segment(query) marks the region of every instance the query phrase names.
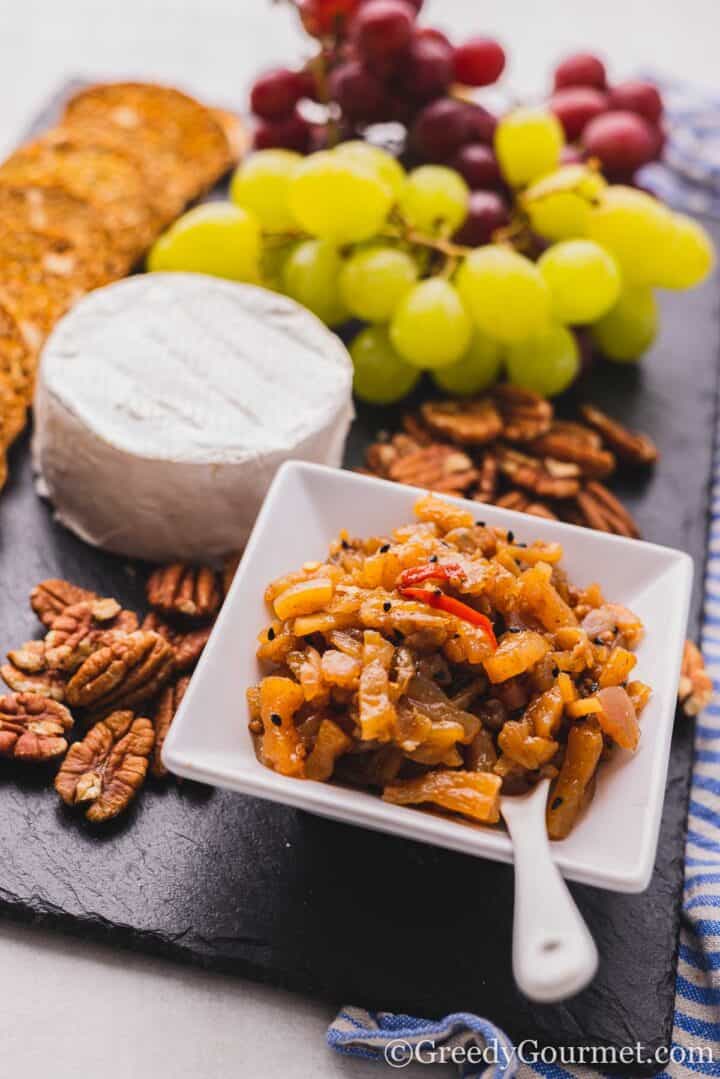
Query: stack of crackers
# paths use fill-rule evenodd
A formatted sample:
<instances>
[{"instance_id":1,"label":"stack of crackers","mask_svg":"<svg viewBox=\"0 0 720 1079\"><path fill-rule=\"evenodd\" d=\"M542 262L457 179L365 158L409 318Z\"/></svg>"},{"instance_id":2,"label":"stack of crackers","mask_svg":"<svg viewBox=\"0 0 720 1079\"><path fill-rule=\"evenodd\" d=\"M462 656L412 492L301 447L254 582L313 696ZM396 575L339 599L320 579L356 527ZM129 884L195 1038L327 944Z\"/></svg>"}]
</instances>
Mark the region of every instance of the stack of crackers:
<instances>
[{"instance_id":1,"label":"stack of crackers","mask_svg":"<svg viewBox=\"0 0 720 1079\"><path fill-rule=\"evenodd\" d=\"M151 84L121 83L92 86L77 93L68 103L58 125L16 151L0 168L0 490L7 476L6 450L25 426L40 350L55 322L86 292L128 274L163 230L192 202L214 185L240 156L241 130L234 117L205 106L177 90Z\"/></svg>"}]
</instances>

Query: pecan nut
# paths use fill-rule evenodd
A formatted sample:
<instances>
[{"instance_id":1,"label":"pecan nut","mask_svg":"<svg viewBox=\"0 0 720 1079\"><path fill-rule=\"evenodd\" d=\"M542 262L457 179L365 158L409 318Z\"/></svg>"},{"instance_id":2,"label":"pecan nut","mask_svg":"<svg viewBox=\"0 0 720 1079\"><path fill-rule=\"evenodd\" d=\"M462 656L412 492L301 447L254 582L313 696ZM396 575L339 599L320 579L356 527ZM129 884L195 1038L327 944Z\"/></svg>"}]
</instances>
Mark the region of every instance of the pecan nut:
<instances>
[{"instance_id":1,"label":"pecan nut","mask_svg":"<svg viewBox=\"0 0 720 1079\"><path fill-rule=\"evenodd\" d=\"M387 477L393 481L445 493L460 493L467 490L478 480L478 474L471 459L463 451L442 443L434 443L407 456L399 457L391 467Z\"/></svg>"},{"instance_id":2,"label":"pecan nut","mask_svg":"<svg viewBox=\"0 0 720 1079\"><path fill-rule=\"evenodd\" d=\"M69 607L55 618L45 638L45 658L48 667L72 672L99 646L106 641L110 628L122 611L119 604L114 599L100 599L76 604Z\"/></svg>"},{"instance_id":3,"label":"pecan nut","mask_svg":"<svg viewBox=\"0 0 720 1079\"><path fill-rule=\"evenodd\" d=\"M616 465L615 457L610 451L596 445L578 432L579 425L571 424L553 424L552 428L546 433L533 440L528 446L530 452L546 457L575 464L584 477L591 479L604 479L614 472Z\"/></svg>"},{"instance_id":4,"label":"pecan nut","mask_svg":"<svg viewBox=\"0 0 720 1079\"><path fill-rule=\"evenodd\" d=\"M508 478L513 485L529 491L543 498L571 498L580 491L579 469L571 463L537 459L505 446L498 449L498 459L500 471Z\"/></svg>"},{"instance_id":5,"label":"pecan nut","mask_svg":"<svg viewBox=\"0 0 720 1079\"><path fill-rule=\"evenodd\" d=\"M432 432L457 444L469 446L484 445L491 442L501 434L503 427L501 416L490 399L485 397L464 402L452 401L430 401L421 406L421 418Z\"/></svg>"},{"instance_id":6,"label":"pecan nut","mask_svg":"<svg viewBox=\"0 0 720 1079\"><path fill-rule=\"evenodd\" d=\"M28 693L47 697L59 702L64 701L67 677L64 672L48 668L45 656L45 646L43 641L30 641L21 647L8 653L8 662L0 667L0 675L5 683L16 693Z\"/></svg>"},{"instance_id":7,"label":"pecan nut","mask_svg":"<svg viewBox=\"0 0 720 1079\"><path fill-rule=\"evenodd\" d=\"M601 435L607 445L623 460L630 464L646 466L654 463L659 458L659 452L653 441L646 435L631 431L596 407L587 403L580 406L580 411L585 421Z\"/></svg>"},{"instance_id":8,"label":"pecan nut","mask_svg":"<svg viewBox=\"0 0 720 1079\"><path fill-rule=\"evenodd\" d=\"M169 773L162 760L162 748L176 713L179 708L190 681L190 677L186 675L179 678L176 682L169 684L164 688L159 696L154 716L155 740L152 757L151 770L153 775L158 778L162 778Z\"/></svg>"},{"instance_id":9,"label":"pecan nut","mask_svg":"<svg viewBox=\"0 0 720 1079\"><path fill-rule=\"evenodd\" d=\"M150 606L165 615L181 615L191 618L206 618L215 615L219 609L222 599L218 577L215 571L207 567L197 567L179 563L174 563L159 568L152 573L147 584L147 596Z\"/></svg>"},{"instance_id":10,"label":"pecan nut","mask_svg":"<svg viewBox=\"0 0 720 1079\"><path fill-rule=\"evenodd\" d=\"M481 458L476 488L473 494L473 500L484 503L492 503L497 493L499 473L498 460L497 454L491 449L487 449Z\"/></svg>"},{"instance_id":11,"label":"pecan nut","mask_svg":"<svg viewBox=\"0 0 720 1079\"><path fill-rule=\"evenodd\" d=\"M69 747L65 734L73 727L73 719L69 710L59 702L38 694L26 692L0 696L0 756L26 761L43 762L62 756Z\"/></svg>"},{"instance_id":12,"label":"pecan nut","mask_svg":"<svg viewBox=\"0 0 720 1079\"><path fill-rule=\"evenodd\" d=\"M66 580L58 579L48 579L39 583L32 591L30 597L30 605L41 622L50 629L54 619L68 607L81 602L98 600L95 593L72 584Z\"/></svg>"},{"instance_id":13,"label":"pecan nut","mask_svg":"<svg viewBox=\"0 0 720 1079\"><path fill-rule=\"evenodd\" d=\"M135 717L132 711L116 711L90 729L83 740L72 744L55 778L55 789L66 805L89 803L85 816L89 821L104 822L116 816L129 805L144 782L154 741L154 731L149 719Z\"/></svg>"},{"instance_id":14,"label":"pecan nut","mask_svg":"<svg viewBox=\"0 0 720 1079\"><path fill-rule=\"evenodd\" d=\"M401 432L396 434L389 440L381 440L370 445L366 452L366 461L372 473L388 478L391 469L399 458L417 453L427 441L422 443Z\"/></svg>"},{"instance_id":15,"label":"pecan nut","mask_svg":"<svg viewBox=\"0 0 720 1079\"><path fill-rule=\"evenodd\" d=\"M171 625L160 617L156 612L150 612L145 618L142 624L142 629L152 631L158 634L171 644L175 654L175 668L178 673L192 671L196 665L209 638L212 631L212 624L188 630L178 629Z\"/></svg>"},{"instance_id":16,"label":"pecan nut","mask_svg":"<svg viewBox=\"0 0 720 1079\"><path fill-rule=\"evenodd\" d=\"M614 495L602 484L592 480L577 496L576 502L583 519L581 523L595 530L625 536L631 538L640 538L640 532L636 523L630 514Z\"/></svg>"},{"instance_id":17,"label":"pecan nut","mask_svg":"<svg viewBox=\"0 0 720 1079\"><path fill-rule=\"evenodd\" d=\"M526 442L534 439L548 431L552 423L554 411L551 403L531 391L507 384L501 384L493 390L492 398L502 418L504 437L510 441Z\"/></svg>"},{"instance_id":18,"label":"pecan nut","mask_svg":"<svg viewBox=\"0 0 720 1079\"><path fill-rule=\"evenodd\" d=\"M690 716L696 716L710 704L714 695L713 683L705 667L703 656L697 646L691 640L686 640L684 648L678 692L679 703L685 715Z\"/></svg>"},{"instance_id":19,"label":"pecan nut","mask_svg":"<svg viewBox=\"0 0 720 1079\"><path fill-rule=\"evenodd\" d=\"M174 669L174 652L172 646L158 634L150 631L137 631L132 634L121 636L93 652L77 669L68 683L66 691L67 700L71 707L92 708L94 714L103 714L119 708L131 708L153 697L169 679Z\"/></svg>"}]
</instances>

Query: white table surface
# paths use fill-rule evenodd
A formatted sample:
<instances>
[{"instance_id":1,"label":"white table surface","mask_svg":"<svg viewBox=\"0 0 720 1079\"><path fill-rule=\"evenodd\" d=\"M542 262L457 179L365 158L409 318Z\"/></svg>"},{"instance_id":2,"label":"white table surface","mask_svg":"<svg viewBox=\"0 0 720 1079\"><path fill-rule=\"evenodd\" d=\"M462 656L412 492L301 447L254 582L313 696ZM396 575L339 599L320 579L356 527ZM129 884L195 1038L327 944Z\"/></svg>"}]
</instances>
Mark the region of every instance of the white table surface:
<instances>
[{"instance_id":1,"label":"white table surface","mask_svg":"<svg viewBox=\"0 0 720 1079\"><path fill-rule=\"evenodd\" d=\"M22 1079L68 1079L100 1075L105 1079L281 1079L313 1079L318 1076L364 1079L384 1072L380 1065L338 1057L325 1048L324 1033L334 1008L322 1003L241 980L214 975L37 930L0 922L0 1075ZM218 104L240 105L254 71L300 59L308 47L285 5L256 0L6 0L0 6L0 155L8 150L61 82L73 76L107 78L133 76L179 84ZM720 6L716 0L653 0L653 4L618 0L552 0L543 4L529 0L428 0L426 19L459 35L479 32L496 34L510 50L509 82L520 92L537 92L547 84L551 62L578 48L591 48L605 55L615 79L649 67L720 90L716 44L720 35ZM417 1065L401 1072L408 1079L428 1077L429 1068ZM432 1074L450 1075L449 1068L437 1068Z\"/></svg>"}]
</instances>

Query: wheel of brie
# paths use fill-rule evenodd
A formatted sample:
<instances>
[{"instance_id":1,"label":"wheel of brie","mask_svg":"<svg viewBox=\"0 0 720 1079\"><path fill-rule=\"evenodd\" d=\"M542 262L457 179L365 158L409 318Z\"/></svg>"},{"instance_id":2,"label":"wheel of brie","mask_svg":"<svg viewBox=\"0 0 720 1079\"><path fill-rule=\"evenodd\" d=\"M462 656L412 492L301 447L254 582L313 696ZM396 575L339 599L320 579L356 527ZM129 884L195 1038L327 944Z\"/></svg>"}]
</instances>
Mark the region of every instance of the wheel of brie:
<instances>
[{"instance_id":1,"label":"wheel of brie","mask_svg":"<svg viewBox=\"0 0 720 1079\"><path fill-rule=\"evenodd\" d=\"M59 322L45 346L36 387L33 452L39 491L51 499L59 521L89 543L120 554L152 560L205 560L240 548L246 540L273 475L281 463L293 457L339 467L352 415L352 363L342 342L303 307L273 292L201 275L174 273L138 275L90 293Z\"/></svg>"}]
</instances>

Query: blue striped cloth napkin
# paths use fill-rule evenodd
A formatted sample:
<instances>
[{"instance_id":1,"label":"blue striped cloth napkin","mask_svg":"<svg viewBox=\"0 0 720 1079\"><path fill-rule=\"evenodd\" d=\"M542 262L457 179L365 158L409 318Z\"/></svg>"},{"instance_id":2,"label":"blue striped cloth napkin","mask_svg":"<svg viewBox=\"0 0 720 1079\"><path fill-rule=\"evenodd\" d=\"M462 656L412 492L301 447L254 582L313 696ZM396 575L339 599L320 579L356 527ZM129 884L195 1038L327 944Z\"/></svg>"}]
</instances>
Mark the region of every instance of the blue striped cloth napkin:
<instances>
[{"instance_id":1,"label":"blue striped cloth napkin","mask_svg":"<svg viewBox=\"0 0 720 1079\"><path fill-rule=\"evenodd\" d=\"M674 1079L700 1075L720 1077L720 791L720 703L711 704L697 722L695 760L689 808L684 895L676 988L674 1030L668 1062L658 1066L655 1079ZM506 1033L486 1019L469 1013L455 1013L434 1021L347 1006L340 1011L327 1031L328 1046L342 1053L379 1061L401 1070L413 1059L423 1063L456 1062L464 1079L528 1079L539 1074L549 1079L596 1079L602 1073L586 1067L564 1066L555 1061L529 1063L520 1059ZM642 183L677 210L720 217L720 97L701 93L687 85L654 78L663 91L669 128L664 162L645 167L641 175ZM702 646L717 697L720 701L720 428L717 434ZM696 1055L698 1047L705 1049L705 1060Z\"/></svg>"}]
</instances>

